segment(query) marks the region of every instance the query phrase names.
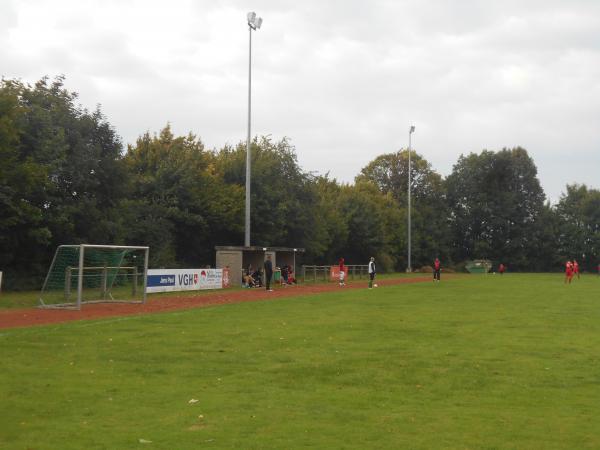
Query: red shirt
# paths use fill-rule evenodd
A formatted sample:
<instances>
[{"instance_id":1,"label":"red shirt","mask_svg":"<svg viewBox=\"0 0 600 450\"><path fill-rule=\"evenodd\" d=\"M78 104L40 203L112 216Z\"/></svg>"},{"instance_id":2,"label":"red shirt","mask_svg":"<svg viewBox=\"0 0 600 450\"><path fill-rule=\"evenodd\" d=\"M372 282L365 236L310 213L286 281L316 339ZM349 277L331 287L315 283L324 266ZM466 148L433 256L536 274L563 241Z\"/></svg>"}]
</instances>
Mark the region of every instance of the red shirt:
<instances>
[{"instance_id":1,"label":"red shirt","mask_svg":"<svg viewBox=\"0 0 600 450\"><path fill-rule=\"evenodd\" d=\"M576 261L573 266L575 274L576 273L579 271L579 265Z\"/></svg>"},{"instance_id":2,"label":"red shirt","mask_svg":"<svg viewBox=\"0 0 600 450\"><path fill-rule=\"evenodd\" d=\"M434 262L434 266L437 271L440 267L440 263L439 259L436 259Z\"/></svg>"},{"instance_id":3,"label":"red shirt","mask_svg":"<svg viewBox=\"0 0 600 450\"><path fill-rule=\"evenodd\" d=\"M345 272L344 260L342 259L341 258L339 265L339 271L341 272Z\"/></svg>"}]
</instances>

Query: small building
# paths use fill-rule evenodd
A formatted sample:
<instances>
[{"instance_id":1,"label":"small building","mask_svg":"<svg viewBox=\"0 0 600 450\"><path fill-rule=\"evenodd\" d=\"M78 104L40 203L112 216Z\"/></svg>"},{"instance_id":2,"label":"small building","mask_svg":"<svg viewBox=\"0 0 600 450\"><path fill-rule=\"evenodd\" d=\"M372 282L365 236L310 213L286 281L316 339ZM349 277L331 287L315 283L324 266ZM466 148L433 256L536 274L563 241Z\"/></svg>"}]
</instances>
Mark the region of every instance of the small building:
<instances>
[{"instance_id":1,"label":"small building","mask_svg":"<svg viewBox=\"0 0 600 450\"><path fill-rule=\"evenodd\" d=\"M294 273L296 273L296 264L298 264L300 258L305 252L305 248L269 247L251 246L247 247L243 246L216 246L216 268L222 268L229 267L230 281L231 286L240 286L242 282L243 271L250 266L254 269L259 268L263 268L264 262L269 254L274 268L286 265L291 266Z\"/></svg>"}]
</instances>

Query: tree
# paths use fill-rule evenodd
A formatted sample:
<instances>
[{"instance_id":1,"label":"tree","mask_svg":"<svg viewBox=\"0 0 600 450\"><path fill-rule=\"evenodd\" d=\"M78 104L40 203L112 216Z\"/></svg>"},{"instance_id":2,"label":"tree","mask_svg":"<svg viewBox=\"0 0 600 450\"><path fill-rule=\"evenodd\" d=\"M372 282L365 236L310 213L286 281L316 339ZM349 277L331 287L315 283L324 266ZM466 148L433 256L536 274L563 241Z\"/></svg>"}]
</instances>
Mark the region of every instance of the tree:
<instances>
[{"instance_id":1,"label":"tree","mask_svg":"<svg viewBox=\"0 0 600 450\"><path fill-rule=\"evenodd\" d=\"M342 192L345 188L334 179L329 179L328 174L314 178L314 183L317 194L317 202L315 206L319 213L318 216L323 226L319 227L322 231L317 242L318 246L315 245L315 251L307 256L312 262L324 264L330 264L338 260L338 258L345 254L346 248L348 247L349 231L348 223L341 207Z\"/></svg>"},{"instance_id":2,"label":"tree","mask_svg":"<svg viewBox=\"0 0 600 450\"><path fill-rule=\"evenodd\" d=\"M36 246L49 244L50 232L43 220L42 199L47 186L46 169L22 148L21 141L23 134L23 124L27 112L21 101L23 87L20 83L3 80L0 86L0 249L0 267L4 268L6 284L11 288L12 280L28 270L27 264L36 256L26 253L31 250L37 252Z\"/></svg>"},{"instance_id":3,"label":"tree","mask_svg":"<svg viewBox=\"0 0 600 450\"><path fill-rule=\"evenodd\" d=\"M303 247L306 249L306 258L318 258L324 251L323 243L327 240L324 221L317 207L319 194L315 184L315 177L302 171L298 164L294 148L286 138L276 143L267 137L253 139L251 147L252 156L251 167L251 245ZM246 147L244 143L240 143L234 148L226 146L216 156L215 163L218 171L223 174L224 181L245 190L245 171ZM243 244L243 235L239 235L237 242Z\"/></svg>"},{"instance_id":4,"label":"tree","mask_svg":"<svg viewBox=\"0 0 600 450\"><path fill-rule=\"evenodd\" d=\"M560 231L560 219L554 207L553 208L548 201L543 207L536 219L536 225L534 228L534 233L531 237L531 244L527 258L528 260L528 270L535 271L545 271L562 270L564 266L564 261L558 252Z\"/></svg>"},{"instance_id":5,"label":"tree","mask_svg":"<svg viewBox=\"0 0 600 450\"><path fill-rule=\"evenodd\" d=\"M447 260L449 256L449 235L447 227L447 211L445 199L445 192L442 177L432 169L430 163L417 153L411 150L411 197L412 263L413 267L417 267L430 264L436 256ZM408 210L408 171L409 167L408 150L399 152L381 155L367 165L356 178L357 184L364 181L372 183L384 194L390 194L396 202L395 207L401 209L406 221ZM395 244L396 251L397 269L402 269L408 266L407 255L408 240L406 234L397 237ZM403 225L404 231L408 228Z\"/></svg>"},{"instance_id":6,"label":"tree","mask_svg":"<svg viewBox=\"0 0 600 450\"><path fill-rule=\"evenodd\" d=\"M4 206L1 221L11 227L2 231L7 244L1 254L7 265L19 275L28 274L36 280L47 268L53 251L58 244L89 242L109 242L119 234L114 208L122 194L123 176L121 157L121 142L98 108L92 114L76 104L77 94L69 92L64 88L64 77L59 77L51 82L45 77L30 87L16 80L3 81L1 86L3 110L0 117L4 130L3 169L0 182ZM6 279L23 285L23 281L12 275Z\"/></svg>"},{"instance_id":7,"label":"tree","mask_svg":"<svg viewBox=\"0 0 600 450\"><path fill-rule=\"evenodd\" d=\"M600 190L590 189L585 185L567 185L567 192L562 195L556 207L556 212L559 222L559 228L557 249L562 263L567 259L577 259L584 269L591 270L595 269L600 261Z\"/></svg>"},{"instance_id":8,"label":"tree","mask_svg":"<svg viewBox=\"0 0 600 450\"><path fill-rule=\"evenodd\" d=\"M544 204L544 194L537 177L537 168L525 149L519 148L504 149L498 152L484 151L480 154L461 155L451 174L447 179L448 201L451 213L450 219L453 230L455 259L462 260L472 258L486 258L507 263L516 269L527 270L529 265L528 256L534 252L536 242L532 237L538 234L540 224L539 220Z\"/></svg>"},{"instance_id":9,"label":"tree","mask_svg":"<svg viewBox=\"0 0 600 450\"><path fill-rule=\"evenodd\" d=\"M339 206L343 214L348 227L348 241L344 253L346 259L356 261L365 265L371 256L375 256L380 269L387 270L396 269L399 261L398 244L400 237L404 230L404 216L391 194L382 194L373 183L365 181L359 181L353 186L345 186L342 190Z\"/></svg>"},{"instance_id":10,"label":"tree","mask_svg":"<svg viewBox=\"0 0 600 450\"><path fill-rule=\"evenodd\" d=\"M129 174L131 195L121 204L126 228L125 235L126 242L138 245L149 245L151 249L151 261L154 266L208 265L214 260L214 246L240 233L242 214L242 191L234 186L226 185L215 167L215 157L204 149L202 142L193 135L175 138L168 124L158 135L145 134L138 139L135 146L129 146L125 160Z\"/></svg>"}]
</instances>

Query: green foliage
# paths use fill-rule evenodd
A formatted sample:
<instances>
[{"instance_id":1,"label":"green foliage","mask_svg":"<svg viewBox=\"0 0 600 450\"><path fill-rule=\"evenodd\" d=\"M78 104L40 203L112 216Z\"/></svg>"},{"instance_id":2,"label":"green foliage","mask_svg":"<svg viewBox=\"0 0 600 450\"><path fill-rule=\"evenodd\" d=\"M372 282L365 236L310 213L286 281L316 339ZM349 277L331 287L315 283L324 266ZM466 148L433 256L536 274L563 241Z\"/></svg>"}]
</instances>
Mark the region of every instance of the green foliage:
<instances>
[{"instance_id":1,"label":"green foliage","mask_svg":"<svg viewBox=\"0 0 600 450\"><path fill-rule=\"evenodd\" d=\"M151 262L152 266L173 267L191 265L197 266L212 261L215 244L226 244L241 231L243 207L242 192L238 187L226 184L215 169L216 159L210 152L206 152L202 143L194 136L174 137L168 124L159 134L152 137L147 133L138 139L136 145L129 147L125 160L130 178L130 193L122 204L125 241L131 244L151 246Z\"/></svg>"},{"instance_id":2,"label":"green foliage","mask_svg":"<svg viewBox=\"0 0 600 450\"><path fill-rule=\"evenodd\" d=\"M49 232L42 222L43 212L39 201L48 185L46 178L47 172L42 161L38 161L22 143L26 134L22 128L26 118L27 109L22 100L23 86L16 82L4 81L0 87L0 162L0 231L0 265L7 266L13 262L15 251L27 242L44 243L48 240Z\"/></svg>"},{"instance_id":3,"label":"green foliage","mask_svg":"<svg viewBox=\"0 0 600 450\"><path fill-rule=\"evenodd\" d=\"M401 220L395 208L395 203L390 196L382 196L372 183L360 182L353 186L347 186L342 189L340 197L339 205L345 220L348 225L348 239L343 255L350 264L366 264L371 256L375 257L379 264L379 270L394 268L396 259L390 239L395 235L394 228L399 225Z\"/></svg>"},{"instance_id":4,"label":"green foliage","mask_svg":"<svg viewBox=\"0 0 600 450\"><path fill-rule=\"evenodd\" d=\"M441 176L432 169L430 163L417 153L411 150L411 211L413 268L429 265L437 255L447 261L450 259L448 217L445 188ZM396 204L389 206L396 209L399 215L407 222L409 154L406 150L401 152L381 155L366 166L356 178L356 182L367 181L375 184L381 193L392 196ZM407 223L397 223L395 229L403 233L396 232L392 241L395 243L395 269L401 269L407 267Z\"/></svg>"},{"instance_id":5,"label":"green foliage","mask_svg":"<svg viewBox=\"0 0 600 450\"><path fill-rule=\"evenodd\" d=\"M588 270L594 270L600 262L600 190L590 189L585 185L567 185L567 191L561 198L556 207L556 211L560 220L559 229L559 253L563 260L570 259L575 259Z\"/></svg>"},{"instance_id":6,"label":"green foliage","mask_svg":"<svg viewBox=\"0 0 600 450\"><path fill-rule=\"evenodd\" d=\"M121 142L99 109L91 113L75 104L77 95L64 89L63 78L59 77L50 83L46 77L31 87L18 81L2 81L0 88L0 150L3 162L0 174L0 228L0 235L4 241L0 247L0 263L5 267L7 287L22 284L24 276L30 276L40 283L55 247L64 243L114 241L118 233L115 206L122 193L124 174L121 158Z\"/></svg>"},{"instance_id":7,"label":"green foliage","mask_svg":"<svg viewBox=\"0 0 600 450\"><path fill-rule=\"evenodd\" d=\"M508 262L516 269L526 270L529 264L528 257L535 244L530 238L535 235L545 196L537 178L537 169L525 149L515 148L497 152L483 151L480 155L472 153L467 156L461 156L447 180L448 201L451 213L450 218L453 231L454 250L458 259L489 259Z\"/></svg>"},{"instance_id":8,"label":"green foliage","mask_svg":"<svg viewBox=\"0 0 600 450\"><path fill-rule=\"evenodd\" d=\"M325 234L325 226L315 206L318 198L318 194L313 177L302 171L298 165L294 148L286 138L274 143L268 136L259 139L255 138L251 144L251 244L270 246L305 247L309 256L322 254L323 248L321 239ZM240 189L245 190L246 144L240 143L235 148L225 147L215 157L215 165L218 172L222 174L225 182L236 186ZM243 232L237 241L240 246L243 242ZM240 202L240 206L244 209L245 201L244 197ZM240 221L243 230L243 217Z\"/></svg>"}]
</instances>

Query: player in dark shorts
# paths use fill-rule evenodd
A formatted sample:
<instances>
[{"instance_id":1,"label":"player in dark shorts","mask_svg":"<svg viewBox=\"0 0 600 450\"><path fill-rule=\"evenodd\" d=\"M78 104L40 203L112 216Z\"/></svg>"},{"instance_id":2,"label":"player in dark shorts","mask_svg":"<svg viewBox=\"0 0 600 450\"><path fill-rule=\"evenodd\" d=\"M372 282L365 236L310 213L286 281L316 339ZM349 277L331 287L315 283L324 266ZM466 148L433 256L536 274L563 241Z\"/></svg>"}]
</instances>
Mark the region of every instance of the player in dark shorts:
<instances>
[{"instance_id":1,"label":"player in dark shorts","mask_svg":"<svg viewBox=\"0 0 600 450\"><path fill-rule=\"evenodd\" d=\"M377 287L377 285L374 281L376 275L376 271L375 258L371 257L368 265L369 281L369 289L372 289L372 287Z\"/></svg>"},{"instance_id":2,"label":"player in dark shorts","mask_svg":"<svg viewBox=\"0 0 600 450\"><path fill-rule=\"evenodd\" d=\"M264 265L266 284L266 290L268 291L272 291L271 286L271 281L273 273L273 268L271 259L271 255L267 255L267 259L265 260Z\"/></svg>"}]
</instances>

